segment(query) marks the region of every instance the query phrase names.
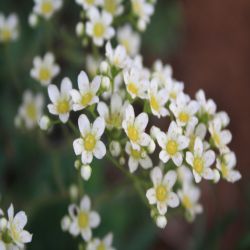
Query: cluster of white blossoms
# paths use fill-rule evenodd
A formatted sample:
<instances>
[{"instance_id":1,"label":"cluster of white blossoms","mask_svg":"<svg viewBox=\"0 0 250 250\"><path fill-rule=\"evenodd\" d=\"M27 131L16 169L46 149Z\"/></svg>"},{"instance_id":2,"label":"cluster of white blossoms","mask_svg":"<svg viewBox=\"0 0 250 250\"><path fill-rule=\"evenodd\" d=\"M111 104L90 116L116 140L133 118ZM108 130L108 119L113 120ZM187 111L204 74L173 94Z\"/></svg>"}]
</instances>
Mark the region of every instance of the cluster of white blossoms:
<instances>
[{"instance_id":1,"label":"cluster of white blossoms","mask_svg":"<svg viewBox=\"0 0 250 250\"><path fill-rule=\"evenodd\" d=\"M100 225L101 220L100 215L96 212L91 210L91 199L86 195L82 197L80 203L80 207L75 204L71 204L68 209L69 215L64 216L61 222L61 226L63 231L68 232L75 237L80 235L82 239L86 244L86 250L116 250L112 246L113 235L110 233L106 235L103 239L95 238L94 239L92 230L96 228Z\"/></svg>"},{"instance_id":2,"label":"cluster of white blossoms","mask_svg":"<svg viewBox=\"0 0 250 250\"><path fill-rule=\"evenodd\" d=\"M11 41L15 41L18 37L19 33L18 22L18 18L16 14L11 14L7 17L5 17L1 12L0 14L0 43L6 43Z\"/></svg>"},{"instance_id":3,"label":"cluster of white blossoms","mask_svg":"<svg viewBox=\"0 0 250 250\"><path fill-rule=\"evenodd\" d=\"M31 242L32 238L32 235L27 231L24 228L27 223L27 217L25 213L26 212L21 211L14 215L14 209L12 204L11 204L7 212L8 218L4 217L4 213L0 208L0 249L3 250L9 250L7 249L14 250L25 249L25 244Z\"/></svg>"}]
</instances>

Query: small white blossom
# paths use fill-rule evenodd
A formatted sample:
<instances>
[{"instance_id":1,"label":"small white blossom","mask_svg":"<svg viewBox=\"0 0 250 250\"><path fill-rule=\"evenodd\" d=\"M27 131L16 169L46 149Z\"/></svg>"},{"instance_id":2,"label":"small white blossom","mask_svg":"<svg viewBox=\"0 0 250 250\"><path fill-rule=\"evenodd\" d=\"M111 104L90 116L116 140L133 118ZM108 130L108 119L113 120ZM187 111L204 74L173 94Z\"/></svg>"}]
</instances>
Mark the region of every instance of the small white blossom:
<instances>
[{"instance_id":1,"label":"small white blossom","mask_svg":"<svg viewBox=\"0 0 250 250\"><path fill-rule=\"evenodd\" d=\"M16 245L20 248L24 248L24 244L31 242L32 238L32 236L28 231L24 230L24 228L27 223L27 217L25 213L26 212L21 211L14 215L14 209L12 203L7 212L8 214L8 223L7 227L11 238Z\"/></svg>"},{"instance_id":2,"label":"small white blossom","mask_svg":"<svg viewBox=\"0 0 250 250\"><path fill-rule=\"evenodd\" d=\"M88 16L90 20L86 24L86 32L88 36L92 37L93 41L96 46L102 46L104 42L104 40L108 40L112 38L114 36L115 32L113 28L114 27L111 27L112 20L112 16L108 13L104 11L100 13L98 9L93 7L88 12Z\"/></svg>"},{"instance_id":3,"label":"small white blossom","mask_svg":"<svg viewBox=\"0 0 250 250\"><path fill-rule=\"evenodd\" d=\"M150 176L153 183L153 187L147 190L146 195L150 205L156 204L160 215L165 215L167 211L167 207L169 206L173 208L178 206L179 204L179 200L177 195L173 192L172 193L172 188L174 185L176 181L176 172L171 170L172 171L169 171L163 176L162 170L158 167L156 167L151 171Z\"/></svg>"},{"instance_id":4,"label":"small white blossom","mask_svg":"<svg viewBox=\"0 0 250 250\"><path fill-rule=\"evenodd\" d=\"M182 205L185 209L187 214L187 218L190 220L193 220L196 214L198 214L202 212L203 211L202 207L198 202L200 195L200 189L191 184L185 183L184 183L184 184L182 189L178 191L178 195Z\"/></svg>"},{"instance_id":5,"label":"small white blossom","mask_svg":"<svg viewBox=\"0 0 250 250\"><path fill-rule=\"evenodd\" d=\"M50 19L54 13L60 9L62 5L62 0L34 0L35 4L34 8L33 9L34 13L35 13L40 16L44 17L46 19Z\"/></svg>"},{"instance_id":6,"label":"small white blossom","mask_svg":"<svg viewBox=\"0 0 250 250\"><path fill-rule=\"evenodd\" d=\"M178 81L173 80L168 83L166 87L167 87L169 94L170 100L175 102L178 96L182 93L184 88L184 84L182 82L178 82Z\"/></svg>"},{"instance_id":7,"label":"small white blossom","mask_svg":"<svg viewBox=\"0 0 250 250\"><path fill-rule=\"evenodd\" d=\"M87 10L93 7L95 7L99 6L102 2L102 0L75 0L77 4L81 5L83 8L83 9Z\"/></svg>"},{"instance_id":8,"label":"small white blossom","mask_svg":"<svg viewBox=\"0 0 250 250\"><path fill-rule=\"evenodd\" d=\"M216 166L220 171L222 175L222 177L228 181L233 183L241 179L241 176L240 172L234 169L236 165L236 157L234 152L229 152L225 154L220 158L217 158L216 162Z\"/></svg>"},{"instance_id":9,"label":"small white blossom","mask_svg":"<svg viewBox=\"0 0 250 250\"><path fill-rule=\"evenodd\" d=\"M96 76L90 84L87 74L83 71L82 70L78 76L78 85L79 91L74 89L70 92L73 102L73 109L74 111L78 111L83 109L86 107L99 102L99 98L100 97L96 96L98 90L99 90L101 82L101 78L100 76Z\"/></svg>"},{"instance_id":10,"label":"small white blossom","mask_svg":"<svg viewBox=\"0 0 250 250\"><path fill-rule=\"evenodd\" d=\"M114 50L112 47L110 42L109 41L106 45L106 56L110 64L116 67L117 68L121 69L125 68L128 62L128 60L126 50L124 46L120 45L118 45Z\"/></svg>"},{"instance_id":11,"label":"small white blossom","mask_svg":"<svg viewBox=\"0 0 250 250\"><path fill-rule=\"evenodd\" d=\"M211 180L214 178L214 173L210 166L214 163L215 159L215 154L212 150L204 151L203 144L200 138L198 136L195 140L193 153L189 152L186 153L186 160L191 167L192 165L194 177L196 182L199 183L203 177L204 179Z\"/></svg>"},{"instance_id":12,"label":"small white blossom","mask_svg":"<svg viewBox=\"0 0 250 250\"><path fill-rule=\"evenodd\" d=\"M159 158L165 163L169 161L171 158L176 166L181 166L183 161L183 155L182 150L186 148L188 148L187 147L189 143L189 139L181 134L181 129L173 120L170 125L167 133L161 132L163 131L158 131L156 136L158 144L159 144L162 149L159 155Z\"/></svg>"},{"instance_id":13,"label":"small white blossom","mask_svg":"<svg viewBox=\"0 0 250 250\"><path fill-rule=\"evenodd\" d=\"M52 104L48 104L48 108L50 113L54 115L58 115L60 120L64 123L68 121L71 109L72 109L72 102L70 94L70 92L72 89L72 84L69 78L65 77L62 81L61 83L60 92L56 85L52 85L52 84L48 86L48 94Z\"/></svg>"},{"instance_id":14,"label":"small white blossom","mask_svg":"<svg viewBox=\"0 0 250 250\"><path fill-rule=\"evenodd\" d=\"M190 101L190 97L182 93L180 93L177 97L176 102L170 104L170 109L173 113L176 118L177 124L180 126L185 126L189 124L189 123L196 124L198 119L194 116L197 112L199 110L199 106L197 102L195 101Z\"/></svg>"},{"instance_id":15,"label":"small white blossom","mask_svg":"<svg viewBox=\"0 0 250 250\"><path fill-rule=\"evenodd\" d=\"M23 95L23 102L18 111L18 117L20 117L20 120L23 121L26 128L31 129L35 127L38 123L42 115L42 112L44 104L44 99L42 95L41 94L33 95L31 91L27 90L26 90Z\"/></svg>"},{"instance_id":16,"label":"small white blossom","mask_svg":"<svg viewBox=\"0 0 250 250\"><path fill-rule=\"evenodd\" d=\"M70 205L69 208L69 213L72 221L70 227L69 226L69 231L72 235L77 236L80 234L82 238L86 241L89 241L92 237L92 228L96 228L100 223L100 217L98 213L94 211L91 211L91 202L88 196L86 194L81 200L80 204L80 208L74 204Z\"/></svg>"},{"instance_id":17,"label":"small white blossom","mask_svg":"<svg viewBox=\"0 0 250 250\"><path fill-rule=\"evenodd\" d=\"M101 61L101 58L99 57L95 57L91 55L87 55L86 58L86 66L88 74L93 78L96 74L97 75Z\"/></svg>"},{"instance_id":18,"label":"small white blossom","mask_svg":"<svg viewBox=\"0 0 250 250\"><path fill-rule=\"evenodd\" d=\"M33 67L30 72L31 77L35 79L40 82L43 86L45 86L49 85L54 77L58 75L60 71L60 67L55 63L55 58L53 54L49 52L47 52L44 56L43 58L42 58L38 56L34 58L33 63Z\"/></svg>"},{"instance_id":19,"label":"small white blossom","mask_svg":"<svg viewBox=\"0 0 250 250\"><path fill-rule=\"evenodd\" d=\"M129 104L126 109L125 112L125 118L122 123L122 126L130 141L132 145L133 149L139 150L141 145L143 147L149 145L151 139L149 135L144 132L146 127L148 123L148 116L146 113L142 113L135 117L133 106Z\"/></svg>"},{"instance_id":20,"label":"small white blossom","mask_svg":"<svg viewBox=\"0 0 250 250\"><path fill-rule=\"evenodd\" d=\"M200 109L200 113L203 114L214 115L216 111L216 106L215 102L211 99L206 100L206 98L205 94L203 90L199 90L196 94L196 99L199 103L201 108Z\"/></svg>"},{"instance_id":21,"label":"small white blossom","mask_svg":"<svg viewBox=\"0 0 250 250\"><path fill-rule=\"evenodd\" d=\"M153 69L153 75L152 73L153 78L156 78L160 84L160 87L165 87L169 86L172 81L172 77L173 71L171 66L169 65L163 65L162 61L158 60L154 62Z\"/></svg>"},{"instance_id":22,"label":"small white blossom","mask_svg":"<svg viewBox=\"0 0 250 250\"><path fill-rule=\"evenodd\" d=\"M138 54L140 47L141 42L139 34L133 31L131 26L129 25L125 25L125 26L118 29L117 33L117 37L118 43L125 47L125 48L127 52L130 56L134 56Z\"/></svg>"},{"instance_id":23,"label":"small white blossom","mask_svg":"<svg viewBox=\"0 0 250 250\"><path fill-rule=\"evenodd\" d=\"M168 92L166 88L165 88L158 90L158 80L155 78L151 80L150 85L148 91L148 96L151 109L153 114L157 116L159 119L162 115L164 117L168 115L169 115L169 113L165 106L168 100Z\"/></svg>"},{"instance_id":24,"label":"small white blossom","mask_svg":"<svg viewBox=\"0 0 250 250\"><path fill-rule=\"evenodd\" d=\"M90 123L86 115L82 114L80 116L78 120L78 124L81 135L81 138L74 140L73 144L74 150L76 155L81 155L81 159L83 164L89 164L91 163L93 159L93 155L98 159L102 159L106 153L106 149L105 145L100 139L105 129L105 122L103 118L99 117L95 120L93 124L90 124Z\"/></svg>"},{"instance_id":25,"label":"small white blossom","mask_svg":"<svg viewBox=\"0 0 250 250\"><path fill-rule=\"evenodd\" d=\"M128 143L127 141L125 148L126 153L129 155L129 159L128 164L130 172L132 173L136 171L138 167L138 165L141 165L142 168L147 169L151 168L153 165L152 161L145 150L142 148L138 149L134 149L129 141Z\"/></svg>"},{"instance_id":26,"label":"small white blossom","mask_svg":"<svg viewBox=\"0 0 250 250\"><path fill-rule=\"evenodd\" d=\"M114 250L116 249L112 247L113 235L112 233L109 233L101 240L97 238L95 238L88 242L86 249L87 250Z\"/></svg>"},{"instance_id":27,"label":"small white blossom","mask_svg":"<svg viewBox=\"0 0 250 250\"><path fill-rule=\"evenodd\" d=\"M131 68L133 69L125 70L123 73L124 81L126 85L126 88L128 92L133 99L137 97L144 99L148 98L147 97L147 92L149 85L149 81L145 78L140 69L136 68Z\"/></svg>"},{"instance_id":28,"label":"small white blossom","mask_svg":"<svg viewBox=\"0 0 250 250\"><path fill-rule=\"evenodd\" d=\"M107 12L111 14L111 15L115 17L116 16L118 16L122 14L124 9L124 8L122 4L122 0L103 0L103 9Z\"/></svg>"},{"instance_id":29,"label":"small white blossom","mask_svg":"<svg viewBox=\"0 0 250 250\"><path fill-rule=\"evenodd\" d=\"M119 128L118 129L122 127L122 122L124 118L124 116L125 110L127 106L127 102L123 103L121 96L116 93L114 93L111 97L110 105L109 106L105 103L103 102L99 102L97 108L99 115L105 119L106 125L108 129L117 128Z\"/></svg>"},{"instance_id":30,"label":"small white blossom","mask_svg":"<svg viewBox=\"0 0 250 250\"><path fill-rule=\"evenodd\" d=\"M223 130L221 120L218 118L216 118L210 122L209 125L209 131L211 135L213 141L215 145L218 149L222 150L230 143L232 139L232 135L230 131L228 130Z\"/></svg>"},{"instance_id":31,"label":"small white blossom","mask_svg":"<svg viewBox=\"0 0 250 250\"><path fill-rule=\"evenodd\" d=\"M1 12L0 14L0 43L2 42L6 43L5 42L15 41L18 37L19 34L18 29L18 18L16 14L11 14L7 17L5 19L5 17Z\"/></svg>"}]
</instances>

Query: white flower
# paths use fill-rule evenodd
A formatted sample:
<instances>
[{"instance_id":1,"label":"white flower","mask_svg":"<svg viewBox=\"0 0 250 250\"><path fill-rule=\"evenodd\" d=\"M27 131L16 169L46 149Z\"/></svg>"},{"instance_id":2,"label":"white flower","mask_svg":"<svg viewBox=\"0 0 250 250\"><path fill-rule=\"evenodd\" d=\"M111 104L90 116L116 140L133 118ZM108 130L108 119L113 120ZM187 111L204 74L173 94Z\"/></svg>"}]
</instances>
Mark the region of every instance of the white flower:
<instances>
[{"instance_id":1,"label":"white flower","mask_svg":"<svg viewBox=\"0 0 250 250\"><path fill-rule=\"evenodd\" d=\"M184 165L183 165L177 169L177 176L179 181L183 184L188 183L186 184L191 184L193 181L193 175L190 169L191 168L189 168Z\"/></svg>"},{"instance_id":2,"label":"white flower","mask_svg":"<svg viewBox=\"0 0 250 250\"><path fill-rule=\"evenodd\" d=\"M112 38L113 37L115 33L114 29L110 26L112 22L112 16L104 10L101 14L98 10L99 9L92 7L88 12L88 16L90 20L86 24L86 32L89 36L93 38L93 41L96 46L102 46L104 42L104 40L108 40Z\"/></svg>"},{"instance_id":3,"label":"white flower","mask_svg":"<svg viewBox=\"0 0 250 250\"><path fill-rule=\"evenodd\" d=\"M101 4L102 2L102 0L75 0L77 4L81 5L83 8L83 9L87 10L91 8L91 7L95 7Z\"/></svg>"},{"instance_id":4,"label":"white flower","mask_svg":"<svg viewBox=\"0 0 250 250\"><path fill-rule=\"evenodd\" d=\"M169 94L170 100L172 101L176 101L176 99L179 95L179 94L183 92L184 86L185 85L181 82L178 82L178 81L173 80L168 83L166 87L167 87Z\"/></svg>"},{"instance_id":5,"label":"white flower","mask_svg":"<svg viewBox=\"0 0 250 250\"><path fill-rule=\"evenodd\" d=\"M203 147L203 143L199 137L198 136L195 140L194 147L194 151L193 153L189 152L186 153L186 160L191 167L192 165L194 177L196 182L199 183L203 177L204 179L211 180L214 178L214 173L210 166L214 163L215 159L215 154L212 150L204 151Z\"/></svg>"},{"instance_id":6,"label":"white flower","mask_svg":"<svg viewBox=\"0 0 250 250\"><path fill-rule=\"evenodd\" d=\"M141 145L142 146L148 146L150 142L151 139L149 135L144 132L146 127L148 123L148 116L146 113L142 113L135 117L133 106L129 104L126 109L125 112L125 118L122 123L122 126L130 141L132 145L133 149L135 149L139 150Z\"/></svg>"},{"instance_id":7,"label":"white flower","mask_svg":"<svg viewBox=\"0 0 250 250\"><path fill-rule=\"evenodd\" d=\"M101 61L101 58L97 57L93 57L92 55L87 55L86 58L86 66L88 74L93 78L97 73L98 72Z\"/></svg>"},{"instance_id":8,"label":"white flower","mask_svg":"<svg viewBox=\"0 0 250 250\"><path fill-rule=\"evenodd\" d=\"M80 234L85 241L89 241L90 240L92 236L92 232L91 230L92 228L96 228L100 223L100 217L98 213L94 211L91 211L91 202L88 196L86 194L81 200L80 204L80 208L73 204L69 206L69 213L72 221L70 227L69 226L69 231L72 235L77 236Z\"/></svg>"},{"instance_id":9,"label":"white flower","mask_svg":"<svg viewBox=\"0 0 250 250\"><path fill-rule=\"evenodd\" d=\"M159 119L162 115L164 117L168 115L169 113L165 106L168 100L168 92L166 88L165 88L158 90L158 80L155 78L151 80L150 85L148 91L148 96L151 109L153 114L156 115Z\"/></svg>"},{"instance_id":10,"label":"white flower","mask_svg":"<svg viewBox=\"0 0 250 250\"><path fill-rule=\"evenodd\" d=\"M129 70L125 70L123 73L124 81L126 85L126 88L128 92L133 99L137 97L144 99L148 98L147 97L147 92L149 85L149 81L142 75L142 71L140 69L136 68L133 68Z\"/></svg>"},{"instance_id":11,"label":"white flower","mask_svg":"<svg viewBox=\"0 0 250 250\"><path fill-rule=\"evenodd\" d=\"M112 247L113 235L112 233L109 233L101 240L97 238L92 239L87 245L86 250L114 250L116 249Z\"/></svg>"},{"instance_id":12,"label":"white flower","mask_svg":"<svg viewBox=\"0 0 250 250\"><path fill-rule=\"evenodd\" d=\"M130 142L127 142L125 148L126 153L129 155L129 159L128 164L130 172L132 173L136 171L138 167L139 164L140 166L141 164L142 168L147 169L151 168L153 165L152 161L145 150L142 148L141 148L138 150L133 148Z\"/></svg>"},{"instance_id":13,"label":"white flower","mask_svg":"<svg viewBox=\"0 0 250 250\"><path fill-rule=\"evenodd\" d=\"M72 84L69 78L68 79L67 77L62 80L61 84L60 91L56 85L52 85L52 84L48 86L48 91L49 97L52 103L53 104L48 104L48 108L50 113L54 115L58 115L60 120L64 123L68 122L70 112L72 108L72 102L70 94L70 92L72 89Z\"/></svg>"},{"instance_id":14,"label":"white flower","mask_svg":"<svg viewBox=\"0 0 250 250\"><path fill-rule=\"evenodd\" d=\"M103 9L107 12L111 14L111 15L115 17L116 16L118 16L122 14L124 9L123 5L122 4L122 0L103 0Z\"/></svg>"},{"instance_id":15,"label":"white flower","mask_svg":"<svg viewBox=\"0 0 250 250\"><path fill-rule=\"evenodd\" d=\"M184 184L182 189L178 191L178 195L182 205L185 209L187 213L187 218L191 220L193 220L196 214L200 213L203 211L202 207L198 202L200 196L200 192L199 188L196 187L191 184L185 183Z\"/></svg>"},{"instance_id":16,"label":"white flower","mask_svg":"<svg viewBox=\"0 0 250 250\"><path fill-rule=\"evenodd\" d=\"M140 25L139 26L143 27L142 30L144 30L144 26L148 23L151 15L153 14L154 10L154 6L146 1L147 0L131 0L132 5L132 9L135 15L138 16Z\"/></svg>"},{"instance_id":17,"label":"white flower","mask_svg":"<svg viewBox=\"0 0 250 250\"><path fill-rule=\"evenodd\" d=\"M73 144L74 150L76 155L81 155L82 163L85 164L89 164L91 163L93 159L93 155L98 159L102 159L106 153L106 148L103 142L99 141L105 129L105 122L103 118L99 117L95 120L93 124L90 124L90 123L86 115L82 114L79 118L78 120L78 124L81 135L81 138L74 140Z\"/></svg>"},{"instance_id":18,"label":"white flower","mask_svg":"<svg viewBox=\"0 0 250 250\"><path fill-rule=\"evenodd\" d=\"M18 37L18 18L16 14L10 14L6 19L2 13L0 13L0 42L8 42L16 40Z\"/></svg>"},{"instance_id":19,"label":"white flower","mask_svg":"<svg viewBox=\"0 0 250 250\"><path fill-rule=\"evenodd\" d=\"M170 104L170 109L173 113L176 118L177 124L180 126L185 126L189 124L189 123L196 124L198 119L194 116L197 112L199 110L199 106L197 102L195 101L190 101L190 97L182 93L180 93L177 97L176 102Z\"/></svg>"},{"instance_id":20,"label":"white flower","mask_svg":"<svg viewBox=\"0 0 250 250\"><path fill-rule=\"evenodd\" d=\"M165 87L169 85L172 80L172 75L173 71L171 66L169 65L163 65L162 61L158 60L154 62L153 69L154 70L152 75L154 79L155 78L158 79L159 84L160 82L160 87Z\"/></svg>"},{"instance_id":21,"label":"white flower","mask_svg":"<svg viewBox=\"0 0 250 250\"><path fill-rule=\"evenodd\" d=\"M27 223L27 217L25 213L25 212L22 211L18 212L14 217L14 209L12 204L11 204L7 212L8 214L8 223L7 227L10 235L13 241L18 247L23 248L25 243L27 243L31 242L32 238L32 236L28 231L24 230L24 227Z\"/></svg>"},{"instance_id":22,"label":"white flower","mask_svg":"<svg viewBox=\"0 0 250 250\"><path fill-rule=\"evenodd\" d=\"M35 79L40 82L43 86L46 86L51 83L52 79L59 74L60 70L60 67L55 63L55 59L53 54L49 52L48 52L44 55L43 59L40 57L35 57L33 61L33 67L30 72L31 77Z\"/></svg>"},{"instance_id":23,"label":"white flower","mask_svg":"<svg viewBox=\"0 0 250 250\"><path fill-rule=\"evenodd\" d=\"M228 181L233 183L241 179L241 175L239 171L235 170L234 170L236 163L236 157L234 152L229 152L225 154L220 158L217 158L216 162L216 166L220 171L222 175L222 177Z\"/></svg>"},{"instance_id":24,"label":"white flower","mask_svg":"<svg viewBox=\"0 0 250 250\"><path fill-rule=\"evenodd\" d=\"M44 99L42 95L41 94L33 95L31 91L27 90L26 90L23 95L23 102L18 111L18 117L19 117L24 121L24 125L29 129L31 129L35 127L38 123L42 115L42 112L44 104Z\"/></svg>"},{"instance_id":25,"label":"white flower","mask_svg":"<svg viewBox=\"0 0 250 250\"><path fill-rule=\"evenodd\" d=\"M156 167L151 171L150 176L153 183L153 188L148 189L146 193L146 195L150 205L156 204L160 215L165 215L167 211L167 207L169 206L173 208L178 206L179 204L179 200L177 195L173 192L172 193L172 188L174 185L176 181L176 175L175 171L169 171L163 176L162 170L158 167Z\"/></svg>"},{"instance_id":26,"label":"white flower","mask_svg":"<svg viewBox=\"0 0 250 250\"><path fill-rule=\"evenodd\" d=\"M99 115L105 119L106 125L108 129L117 128L121 128L123 119L124 117L125 110L127 106L127 102L126 101L123 105L121 96L116 93L114 93L111 97L111 101L109 107L106 103L102 102L99 102L97 108Z\"/></svg>"},{"instance_id":27,"label":"white flower","mask_svg":"<svg viewBox=\"0 0 250 250\"><path fill-rule=\"evenodd\" d=\"M186 148L188 148L187 147L189 143L189 139L181 134L181 129L173 120L170 125L167 133L165 133L161 131L156 132L156 136L158 144L159 144L162 149L159 155L159 158L165 163L169 161L171 158L176 166L181 166L183 161L183 157L182 150Z\"/></svg>"},{"instance_id":28,"label":"white flower","mask_svg":"<svg viewBox=\"0 0 250 250\"><path fill-rule=\"evenodd\" d=\"M83 109L86 107L99 102L99 98L96 95L96 94L100 87L101 82L101 78L100 76L96 76L90 84L87 74L83 71L82 70L78 76L78 85L79 91L75 90L76 89L71 90L70 94L71 94L73 102L73 109L74 111L78 111Z\"/></svg>"},{"instance_id":29,"label":"white flower","mask_svg":"<svg viewBox=\"0 0 250 250\"><path fill-rule=\"evenodd\" d=\"M126 67L128 60L126 50L124 46L120 45L118 45L114 50L112 47L109 41L106 45L106 57L107 57L110 64L116 67L121 69Z\"/></svg>"},{"instance_id":30,"label":"white flower","mask_svg":"<svg viewBox=\"0 0 250 250\"><path fill-rule=\"evenodd\" d=\"M200 111L202 115L204 113L210 115L214 115L216 111L216 106L215 102L211 99L206 100L206 98L205 94L203 90L199 90L198 92L197 90L196 96L196 100L199 102L200 106Z\"/></svg>"},{"instance_id":31,"label":"white flower","mask_svg":"<svg viewBox=\"0 0 250 250\"><path fill-rule=\"evenodd\" d=\"M209 125L209 131L211 135L213 141L215 145L218 149L223 150L226 146L226 145L230 143L232 139L232 135L230 131L228 130L222 130L222 124L220 119L218 118L216 118L210 122Z\"/></svg>"},{"instance_id":32,"label":"white flower","mask_svg":"<svg viewBox=\"0 0 250 250\"><path fill-rule=\"evenodd\" d=\"M217 119L217 118L221 120L222 127L225 127L223 128L227 127L230 122L230 119L227 113L223 111L221 111L215 114L215 119Z\"/></svg>"},{"instance_id":33,"label":"white flower","mask_svg":"<svg viewBox=\"0 0 250 250\"><path fill-rule=\"evenodd\" d=\"M61 8L62 4L62 0L34 0L35 4L34 8L33 9L34 13L35 13L47 19L51 18L54 13Z\"/></svg>"},{"instance_id":34,"label":"white flower","mask_svg":"<svg viewBox=\"0 0 250 250\"><path fill-rule=\"evenodd\" d=\"M139 34L133 31L131 26L130 25L126 25L118 29L117 33L117 37L118 43L124 46L127 52L130 56L135 56L139 52L141 41Z\"/></svg>"}]
</instances>

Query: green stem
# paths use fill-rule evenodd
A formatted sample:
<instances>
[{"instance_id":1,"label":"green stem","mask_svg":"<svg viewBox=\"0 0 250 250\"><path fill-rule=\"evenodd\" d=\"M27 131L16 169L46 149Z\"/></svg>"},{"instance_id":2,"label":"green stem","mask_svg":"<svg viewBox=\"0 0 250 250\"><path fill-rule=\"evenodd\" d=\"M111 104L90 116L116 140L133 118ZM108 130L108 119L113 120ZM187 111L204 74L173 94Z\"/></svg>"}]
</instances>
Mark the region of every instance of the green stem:
<instances>
[{"instance_id":1,"label":"green stem","mask_svg":"<svg viewBox=\"0 0 250 250\"><path fill-rule=\"evenodd\" d=\"M69 126L75 134L76 135L80 134L79 133L78 129L77 128L72 122L73 121L68 120L68 124Z\"/></svg>"}]
</instances>

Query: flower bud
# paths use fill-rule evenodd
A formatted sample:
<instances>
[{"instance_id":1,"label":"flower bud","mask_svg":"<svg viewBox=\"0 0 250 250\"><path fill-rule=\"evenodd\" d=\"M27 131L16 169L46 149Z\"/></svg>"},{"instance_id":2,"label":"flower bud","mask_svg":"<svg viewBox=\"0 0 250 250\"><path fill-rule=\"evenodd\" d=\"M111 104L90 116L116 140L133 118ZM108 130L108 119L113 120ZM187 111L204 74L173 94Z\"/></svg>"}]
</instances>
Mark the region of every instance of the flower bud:
<instances>
[{"instance_id":1,"label":"flower bud","mask_svg":"<svg viewBox=\"0 0 250 250\"><path fill-rule=\"evenodd\" d=\"M159 228L163 228L162 229L166 227L167 221L166 217L161 215L159 215L156 219L156 224Z\"/></svg>"},{"instance_id":2,"label":"flower bud","mask_svg":"<svg viewBox=\"0 0 250 250\"><path fill-rule=\"evenodd\" d=\"M216 169L214 169L213 172L214 172L214 176L213 181L214 183L218 183L220 179L220 174L218 170Z\"/></svg>"},{"instance_id":3,"label":"flower bud","mask_svg":"<svg viewBox=\"0 0 250 250\"><path fill-rule=\"evenodd\" d=\"M69 230L69 229L71 222L70 217L68 216L64 216L61 221L61 227L64 232Z\"/></svg>"},{"instance_id":4,"label":"flower bud","mask_svg":"<svg viewBox=\"0 0 250 250\"><path fill-rule=\"evenodd\" d=\"M69 189L69 193L70 197L72 200L76 200L78 196L78 189L76 185L72 184Z\"/></svg>"},{"instance_id":5,"label":"flower bud","mask_svg":"<svg viewBox=\"0 0 250 250\"><path fill-rule=\"evenodd\" d=\"M120 157L119 161L120 165L124 165L125 163L125 158L124 157Z\"/></svg>"},{"instance_id":6,"label":"flower bud","mask_svg":"<svg viewBox=\"0 0 250 250\"><path fill-rule=\"evenodd\" d=\"M103 89L108 90L109 89L111 84L110 79L109 77L105 76L103 77L102 78L101 85Z\"/></svg>"},{"instance_id":7,"label":"flower bud","mask_svg":"<svg viewBox=\"0 0 250 250\"><path fill-rule=\"evenodd\" d=\"M50 125L50 120L48 116L42 116L40 120L39 121L39 126L41 130L48 130L48 129Z\"/></svg>"},{"instance_id":8,"label":"flower bud","mask_svg":"<svg viewBox=\"0 0 250 250\"><path fill-rule=\"evenodd\" d=\"M28 22L30 26L34 28L35 27L37 26L38 22L38 18L36 14L32 13L31 13L28 18Z\"/></svg>"},{"instance_id":9,"label":"flower bud","mask_svg":"<svg viewBox=\"0 0 250 250\"><path fill-rule=\"evenodd\" d=\"M76 26L76 33L78 37L79 35L79 37L83 35L84 33L84 24L82 22L78 22Z\"/></svg>"},{"instance_id":10,"label":"flower bud","mask_svg":"<svg viewBox=\"0 0 250 250\"><path fill-rule=\"evenodd\" d=\"M81 174L82 178L86 181L90 179L92 171L91 167L88 165L82 165L81 170Z\"/></svg>"},{"instance_id":11,"label":"flower bud","mask_svg":"<svg viewBox=\"0 0 250 250\"><path fill-rule=\"evenodd\" d=\"M112 141L109 146L109 149L112 156L115 157L119 156L121 152L121 148L120 143L116 141Z\"/></svg>"},{"instance_id":12,"label":"flower bud","mask_svg":"<svg viewBox=\"0 0 250 250\"><path fill-rule=\"evenodd\" d=\"M137 28L141 31L145 31L146 27L146 22L144 20L140 19L137 24Z\"/></svg>"},{"instance_id":13,"label":"flower bud","mask_svg":"<svg viewBox=\"0 0 250 250\"><path fill-rule=\"evenodd\" d=\"M21 125L21 117L18 115L17 115L14 120L14 123L15 127L19 128Z\"/></svg>"},{"instance_id":14,"label":"flower bud","mask_svg":"<svg viewBox=\"0 0 250 250\"><path fill-rule=\"evenodd\" d=\"M81 164L80 160L76 160L74 163L74 167L78 170L80 169L81 165Z\"/></svg>"},{"instance_id":15,"label":"flower bud","mask_svg":"<svg viewBox=\"0 0 250 250\"><path fill-rule=\"evenodd\" d=\"M148 149L148 153L150 154L154 152L156 147L156 145L153 139L151 139L149 144L147 148Z\"/></svg>"},{"instance_id":16,"label":"flower bud","mask_svg":"<svg viewBox=\"0 0 250 250\"><path fill-rule=\"evenodd\" d=\"M106 74L107 73L109 69L109 65L106 61L102 61L100 65L100 71L102 74Z\"/></svg>"}]
</instances>

